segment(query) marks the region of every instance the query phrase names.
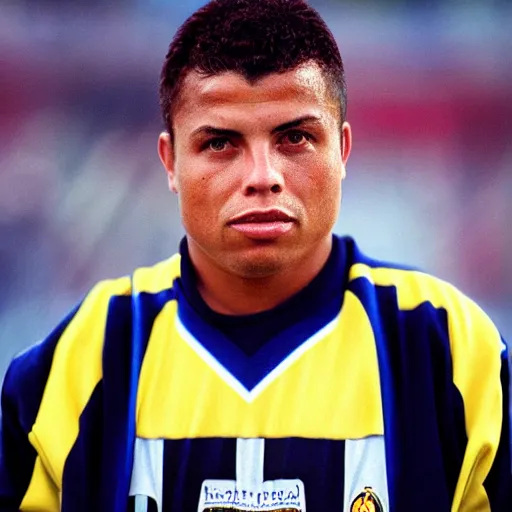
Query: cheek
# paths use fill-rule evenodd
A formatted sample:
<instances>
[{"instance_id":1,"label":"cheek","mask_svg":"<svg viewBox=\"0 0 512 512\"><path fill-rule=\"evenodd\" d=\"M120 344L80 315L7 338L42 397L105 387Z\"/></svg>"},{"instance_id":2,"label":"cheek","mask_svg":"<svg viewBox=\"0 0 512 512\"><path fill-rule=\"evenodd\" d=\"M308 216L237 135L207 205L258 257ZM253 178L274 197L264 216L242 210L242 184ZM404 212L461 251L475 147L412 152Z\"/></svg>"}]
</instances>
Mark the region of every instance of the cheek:
<instances>
[{"instance_id":1,"label":"cheek","mask_svg":"<svg viewBox=\"0 0 512 512\"><path fill-rule=\"evenodd\" d=\"M181 217L185 228L188 230L190 224L195 223L195 219L201 214L200 207L201 204L208 205L208 201L203 199L204 189L200 183L200 179L196 179L192 173L180 171L177 175L176 184L178 191L178 200Z\"/></svg>"},{"instance_id":2,"label":"cheek","mask_svg":"<svg viewBox=\"0 0 512 512\"><path fill-rule=\"evenodd\" d=\"M341 162L333 161L322 159L316 159L311 162L307 169L300 173L301 178L299 186L304 195L304 199L310 202L314 202L318 207L327 206L331 203L338 203L341 193L342 171Z\"/></svg>"},{"instance_id":3,"label":"cheek","mask_svg":"<svg viewBox=\"0 0 512 512\"><path fill-rule=\"evenodd\" d=\"M304 188L305 192L304 200L310 222L317 226L318 229L330 229L336 221L340 210L342 174L341 166L337 166L332 164L328 165L323 165L317 167L315 172L311 174Z\"/></svg>"},{"instance_id":4,"label":"cheek","mask_svg":"<svg viewBox=\"0 0 512 512\"><path fill-rule=\"evenodd\" d=\"M331 219L333 215L337 216L339 209L341 197L341 179L337 175L333 173L318 186L316 199L319 215Z\"/></svg>"},{"instance_id":5,"label":"cheek","mask_svg":"<svg viewBox=\"0 0 512 512\"><path fill-rule=\"evenodd\" d=\"M214 223L222 209L223 204L227 195L226 184L230 182L224 179L220 175L215 173L204 171L200 171L196 170L188 172L180 172L178 183L179 189L178 197L181 215L184 225L187 230L196 230L207 231L213 227Z\"/></svg>"}]
</instances>

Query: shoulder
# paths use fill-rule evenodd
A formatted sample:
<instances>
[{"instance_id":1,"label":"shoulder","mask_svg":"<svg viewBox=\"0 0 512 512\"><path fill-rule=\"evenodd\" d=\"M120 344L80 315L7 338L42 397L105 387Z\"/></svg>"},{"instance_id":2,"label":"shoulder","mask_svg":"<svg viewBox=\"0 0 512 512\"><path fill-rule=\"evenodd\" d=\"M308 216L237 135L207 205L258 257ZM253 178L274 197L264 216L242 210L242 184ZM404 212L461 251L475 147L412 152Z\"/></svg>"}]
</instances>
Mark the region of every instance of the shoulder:
<instances>
[{"instance_id":1,"label":"shoulder","mask_svg":"<svg viewBox=\"0 0 512 512\"><path fill-rule=\"evenodd\" d=\"M111 279L103 280L97 283L45 339L27 349L15 358L10 366L20 371L33 369L33 365L37 365L43 355L53 351L57 342L63 338L76 337L83 331L93 329L97 325L105 326L113 303L118 299L131 301L137 295L141 293L158 293L167 289L172 288L174 280L179 276L179 267L180 257L178 253L169 258L149 267L142 267L135 269L132 275Z\"/></svg>"},{"instance_id":2,"label":"shoulder","mask_svg":"<svg viewBox=\"0 0 512 512\"><path fill-rule=\"evenodd\" d=\"M45 390L50 379L56 387L63 386L79 394L83 392L90 393L92 388L102 377L102 359L107 327L111 325L125 332L124 326L131 324L133 304L138 295L142 293L158 293L168 287L172 287L174 279L179 275L179 254L150 267L136 269L131 276L100 281L88 292L80 303L69 312L48 336L15 357L9 366L4 379L2 394L3 407L15 408L26 431L30 431ZM87 392L84 383L89 383Z\"/></svg>"},{"instance_id":3,"label":"shoulder","mask_svg":"<svg viewBox=\"0 0 512 512\"><path fill-rule=\"evenodd\" d=\"M452 344L462 345L475 344L481 346L487 344L494 350L502 350L503 346L499 332L487 314L470 298L455 286L448 282L415 268L376 260L364 254L352 239L347 239L351 254L348 275L348 288L353 290L359 296L370 296L379 303L392 300L396 303L396 312L406 312L423 308L444 312L447 322L448 335Z\"/></svg>"},{"instance_id":4,"label":"shoulder","mask_svg":"<svg viewBox=\"0 0 512 512\"><path fill-rule=\"evenodd\" d=\"M31 430L34 422L50 376L55 376L54 368L56 359L69 361L75 359L75 353L82 352L84 348L91 353L91 332L99 329L107 314L108 305L112 297L130 293L130 281L128 277L112 280L106 280L96 284L77 306L76 305L43 340L33 345L15 357L10 364L4 379L2 391L2 408L5 414L6 409L10 409L18 416L23 429L27 434ZM70 373L75 373L76 368L70 369Z\"/></svg>"},{"instance_id":5,"label":"shoulder","mask_svg":"<svg viewBox=\"0 0 512 512\"><path fill-rule=\"evenodd\" d=\"M38 372L39 367L44 366L51 362L54 352L60 340L79 330L99 321L101 316L106 316L110 301L116 297L131 295L131 283L128 277L102 281L96 284L74 308L68 313L46 338L30 347L16 356L9 367L6 380L13 374L20 377Z\"/></svg>"}]
</instances>

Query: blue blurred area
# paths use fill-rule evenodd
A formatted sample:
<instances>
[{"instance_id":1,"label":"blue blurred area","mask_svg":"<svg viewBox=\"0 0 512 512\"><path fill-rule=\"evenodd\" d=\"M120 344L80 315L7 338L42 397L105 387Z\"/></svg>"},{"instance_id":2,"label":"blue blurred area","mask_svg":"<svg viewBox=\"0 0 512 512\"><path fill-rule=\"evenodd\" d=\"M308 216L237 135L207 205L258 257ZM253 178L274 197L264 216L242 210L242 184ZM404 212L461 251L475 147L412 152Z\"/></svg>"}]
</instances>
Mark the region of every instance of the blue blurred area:
<instances>
[{"instance_id":1,"label":"blue blurred area","mask_svg":"<svg viewBox=\"0 0 512 512\"><path fill-rule=\"evenodd\" d=\"M167 191L165 176L156 154L156 139L161 128L157 92L159 70L175 28L203 1L170 2L161 0L64 2L39 0L0 3L0 275L0 376L14 354L45 335L97 280L127 274L136 266L151 264L175 252L182 232L175 197ZM354 129L354 147L345 184L342 212L336 231L353 235L372 256L416 265L456 284L486 308L507 338L512 339L512 270L508 259L512 249L512 87L512 35L512 7L510 1L479 2L396 2L312 2L322 13L338 39L346 67L349 90L349 117Z\"/></svg>"}]
</instances>

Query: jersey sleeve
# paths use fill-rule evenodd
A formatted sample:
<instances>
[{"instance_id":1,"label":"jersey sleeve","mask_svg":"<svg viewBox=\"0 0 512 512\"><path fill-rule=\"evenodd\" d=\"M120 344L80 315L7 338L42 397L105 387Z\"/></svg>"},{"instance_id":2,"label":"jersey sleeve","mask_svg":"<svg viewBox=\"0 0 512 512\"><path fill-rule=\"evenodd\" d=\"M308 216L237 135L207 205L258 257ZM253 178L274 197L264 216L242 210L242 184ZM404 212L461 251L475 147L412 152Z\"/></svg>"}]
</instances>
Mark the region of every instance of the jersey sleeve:
<instances>
[{"instance_id":1,"label":"jersey sleeve","mask_svg":"<svg viewBox=\"0 0 512 512\"><path fill-rule=\"evenodd\" d=\"M503 349L501 353L501 358L500 381L502 394L501 407L501 427L500 436L496 453L493 463L484 484L487 492L491 507L491 511L512 510L512 428L511 424L512 404L510 392L510 374L511 366L510 351L503 340ZM488 385L493 386L492 382Z\"/></svg>"},{"instance_id":2,"label":"jersey sleeve","mask_svg":"<svg viewBox=\"0 0 512 512\"><path fill-rule=\"evenodd\" d=\"M0 430L0 510L7 511L18 511L23 497L28 487L35 464L36 454L28 439L28 435L23 429L19 421L19 416L16 398L13 393L11 371L9 368L3 387L1 405Z\"/></svg>"},{"instance_id":3,"label":"jersey sleeve","mask_svg":"<svg viewBox=\"0 0 512 512\"><path fill-rule=\"evenodd\" d=\"M464 404L465 427L467 436L466 450L452 506L452 511L463 512L484 511L499 512L512 509L512 484L510 376L510 364L508 348L496 328L487 316L473 303L467 299L463 305L462 314L453 319L450 329L454 382L462 396Z\"/></svg>"},{"instance_id":4,"label":"jersey sleeve","mask_svg":"<svg viewBox=\"0 0 512 512\"><path fill-rule=\"evenodd\" d=\"M15 358L11 363L4 379L1 396L0 427L0 511L35 510L49 512L60 510L58 490L30 439L32 427L36 419L51 367L54 351L63 332L75 314L77 308L72 311L46 339Z\"/></svg>"},{"instance_id":5,"label":"jersey sleeve","mask_svg":"<svg viewBox=\"0 0 512 512\"><path fill-rule=\"evenodd\" d=\"M130 277L99 282L55 329L46 339L15 358L9 366L2 389L0 432L0 511L28 511L49 512L59 511L61 500L65 502L65 493L62 492L65 466L79 435L81 417L96 387L102 379L102 359L109 306L113 296L131 294Z\"/></svg>"}]
</instances>

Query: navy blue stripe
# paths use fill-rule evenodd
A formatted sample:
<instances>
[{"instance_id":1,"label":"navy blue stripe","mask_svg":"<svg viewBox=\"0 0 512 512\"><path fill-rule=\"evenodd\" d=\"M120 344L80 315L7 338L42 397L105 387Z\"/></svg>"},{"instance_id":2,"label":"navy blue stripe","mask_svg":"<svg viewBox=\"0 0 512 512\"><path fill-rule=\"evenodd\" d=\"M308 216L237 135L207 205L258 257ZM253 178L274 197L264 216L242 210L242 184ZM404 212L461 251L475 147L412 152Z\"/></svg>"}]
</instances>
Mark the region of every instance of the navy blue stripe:
<instances>
[{"instance_id":1,"label":"navy blue stripe","mask_svg":"<svg viewBox=\"0 0 512 512\"><path fill-rule=\"evenodd\" d=\"M460 394L453 383L452 366L446 311L436 309L428 302L411 311L399 311L395 287L374 287L364 278L351 282L350 288L360 299L369 315L376 339L380 371L385 427L385 438L391 509L397 512L412 510L419 512L450 510L451 505L467 442L465 430L463 402Z\"/></svg>"},{"instance_id":2,"label":"navy blue stripe","mask_svg":"<svg viewBox=\"0 0 512 512\"><path fill-rule=\"evenodd\" d=\"M64 331L74 317L80 306L76 306L43 342L32 347L20 355L11 363L5 378L2 393L1 407L2 411L0 422L0 510L17 510L27 490L30 483L37 454L29 442L27 437L36 419L52 363L55 349Z\"/></svg>"},{"instance_id":3,"label":"navy blue stripe","mask_svg":"<svg viewBox=\"0 0 512 512\"><path fill-rule=\"evenodd\" d=\"M265 439L264 480L292 479L300 479L305 484L306 510L319 511L328 511L341 510L344 496L344 470L345 442L320 439L290 438L282 439Z\"/></svg>"},{"instance_id":4,"label":"navy blue stripe","mask_svg":"<svg viewBox=\"0 0 512 512\"><path fill-rule=\"evenodd\" d=\"M230 438L200 438L198 439L166 440L164 447L164 468L163 481L165 482L163 492L163 511L186 512L197 510L199 502L202 483L208 479L236 480L236 439Z\"/></svg>"},{"instance_id":5,"label":"navy blue stripe","mask_svg":"<svg viewBox=\"0 0 512 512\"><path fill-rule=\"evenodd\" d=\"M500 442L496 456L490 472L484 483L484 487L488 495L492 511L510 510L512 503L512 471L511 464L512 460L510 432L511 425L510 375L510 369L507 351L504 351L502 355L501 382L503 393L503 418Z\"/></svg>"},{"instance_id":6,"label":"navy blue stripe","mask_svg":"<svg viewBox=\"0 0 512 512\"><path fill-rule=\"evenodd\" d=\"M102 481L102 464L101 451L103 443L103 431L104 393L101 381L94 390L80 418L79 425L79 435L66 460L63 475L63 485L62 510L71 512L87 512L91 510L100 510Z\"/></svg>"},{"instance_id":7,"label":"navy blue stripe","mask_svg":"<svg viewBox=\"0 0 512 512\"><path fill-rule=\"evenodd\" d=\"M103 417L104 433L100 444L104 458L102 465L102 489L100 501L94 505L101 511L126 512L131 471L130 464L133 459L134 429L134 420L131 414L132 395L137 383L132 382L132 368L139 366L136 356L140 350L135 346L139 340L134 339L133 327L135 318L132 319L132 296L117 296L111 298L106 325L103 355L103 388L104 404Z\"/></svg>"},{"instance_id":8,"label":"navy blue stripe","mask_svg":"<svg viewBox=\"0 0 512 512\"><path fill-rule=\"evenodd\" d=\"M165 304L175 298L174 290L170 289L156 294L141 293L133 296L112 297L110 304L106 328L103 356L103 382L105 402L104 419L102 485L101 510L112 512L125 512L127 507L134 452L136 432L136 410L138 382L143 359L155 319Z\"/></svg>"}]
</instances>

